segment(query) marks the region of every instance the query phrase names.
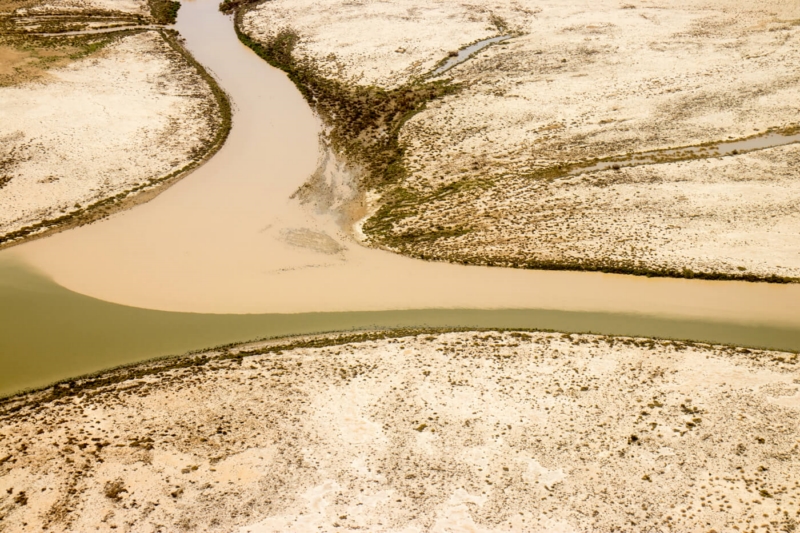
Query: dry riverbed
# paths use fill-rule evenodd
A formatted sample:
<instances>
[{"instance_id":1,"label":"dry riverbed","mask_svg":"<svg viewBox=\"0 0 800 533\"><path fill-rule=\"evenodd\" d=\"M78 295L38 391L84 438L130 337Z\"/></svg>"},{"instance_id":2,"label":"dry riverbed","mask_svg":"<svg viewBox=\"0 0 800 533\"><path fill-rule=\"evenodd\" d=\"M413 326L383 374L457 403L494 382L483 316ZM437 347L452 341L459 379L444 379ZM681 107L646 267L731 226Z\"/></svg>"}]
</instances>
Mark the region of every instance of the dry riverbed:
<instances>
[{"instance_id":1,"label":"dry riverbed","mask_svg":"<svg viewBox=\"0 0 800 533\"><path fill-rule=\"evenodd\" d=\"M0 36L0 229L0 246L15 244L27 238L53 230L88 222L118 209L149 198L199 164L222 144L231 123L226 95L182 47L177 37L166 30L135 30L83 35L56 35L66 31L144 25L163 21L165 3L123 2L58 2L51 4L21 7L0 16L3 32ZM34 32L57 32L41 36Z\"/></svg>"},{"instance_id":2,"label":"dry riverbed","mask_svg":"<svg viewBox=\"0 0 800 533\"><path fill-rule=\"evenodd\" d=\"M583 531L591 530L732 531L792 531L800 518L800 425L800 375L795 354L651 340L547 333L483 331L351 334L283 340L226 349L119 370L4 401L0 418L0 531L283 531Z\"/></svg>"},{"instance_id":3,"label":"dry riverbed","mask_svg":"<svg viewBox=\"0 0 800 533\"><path fill-rule=\"evenodd\" d=\"M713 150L684 156L665 154L660 163L636 169L568 175L601 159L629 160L638 153L748 138L771 131L795 133L800 117L800 5L787 1L682 0L668 3L603 1L485 2L317 2L310 0L275 0L250 7L239 17L243 33L263 45L271 61L287 68L301 87L309 87L321 114L332 126L332 140L357 164L368 168L372 216L362 225L370 243L416 257L481 264L771 280L800 277L800 218L792 208L800 192L796 148L775 148L756 153L715 157ZM388 97L406 104L410 88L436 82L446 84L423 109L419 100L393 115L364 96L373 85L387 90ZM455 49L495 35L511 35L434 80L424 77ZM308 74L308 70L336 85L336 91ZM370 131L363 116L382 124ZM324 98L339 100L332 111ZM381 142L364 141L370 134ZM355 97L339 88L350 87Z\"/></svg>"}]
</instances>

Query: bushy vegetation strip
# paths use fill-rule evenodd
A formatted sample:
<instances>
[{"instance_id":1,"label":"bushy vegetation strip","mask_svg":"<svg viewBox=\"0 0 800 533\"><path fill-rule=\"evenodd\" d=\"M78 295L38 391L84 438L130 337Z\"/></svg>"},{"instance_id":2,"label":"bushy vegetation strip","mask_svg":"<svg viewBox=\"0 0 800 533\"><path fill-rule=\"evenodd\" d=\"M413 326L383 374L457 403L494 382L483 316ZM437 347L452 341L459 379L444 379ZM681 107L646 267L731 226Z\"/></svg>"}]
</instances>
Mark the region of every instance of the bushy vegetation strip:
<instances>
[{"instance_id":1,"label":"bushy vegetation strip","mask_svg":"<svg viewBox=\"0 0 800 533\"><path fill-rule=\"evenodd\" d=\"M235 10L235 25L238 38L269 64L287 73L313 109L330 128L329 139L333 148L350 162L364 169L360 186L365 190L375 189L382 190L401 181L406 176L402 161L403 149L398 140L399 130L407 120L424 108L427 102L457 91L460 87L447 81L426 81L418 79L398 88L389 90L380 87L350 84L324 77L312 59L300 59L293 53L301 35L287 27L265 42L256 41L242 31L242 20L251 4L225 1L219 8L224 11Z\"/></svg>"},{"instance_id":2,"label":"bushy vegetation strip","mask_svg":"<svg viewBox=\"0 0 800 533\"><path fill-rule=\"evenodd\" d=\"M149 4L152 20L159 24L174 24L177 19L177 14L180 7L180 2L172 0L149 0L148 4Z\"/></svg>"}]
</instances>

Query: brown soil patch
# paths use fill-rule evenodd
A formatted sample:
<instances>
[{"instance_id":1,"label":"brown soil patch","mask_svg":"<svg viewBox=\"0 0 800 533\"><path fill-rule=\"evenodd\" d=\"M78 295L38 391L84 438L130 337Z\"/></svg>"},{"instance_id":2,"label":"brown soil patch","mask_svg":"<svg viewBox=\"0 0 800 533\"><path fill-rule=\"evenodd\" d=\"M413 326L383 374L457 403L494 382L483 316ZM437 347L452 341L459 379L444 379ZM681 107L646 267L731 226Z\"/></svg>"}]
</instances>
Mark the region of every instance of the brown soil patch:
<instances>
[{"instance_id":1,"label":"brown soil patch","mask_svg":"<svg viewBox=\"0 0 800 533\"><path fill-rule=\"evenodd\" d=\"M20 76L18 73L25 68L29 62L30 54L11 47L4 46L0 46L0 85L7 85L19 80Z\"/></svg>"},{"instance_id":2,"label":"brown soil patch","mask_svg":"<svg viewBox=\"0 0 800 533\"><path fill-rule=\"evenodd\" d=\"M27 8L35 5L38 2L35 0L0 0L0 13L11 13L18 9L23 8Z\"/></svg>"},{"instance_id":3,"label":"brown soil patch","mask_svg":"<svg viewBox=\"0 0 800 533\"><path fill-rule=\"evenodd\" d=\"M49 70L65 66L74 60L70 57L78 51L77 47L66 45L53 47L52 41L48 46L37 45L32 43L24 45L18 41L11 45L0 45L0 87L5 87L16 85L46 77Z\"/></svg>"}]
</instances>

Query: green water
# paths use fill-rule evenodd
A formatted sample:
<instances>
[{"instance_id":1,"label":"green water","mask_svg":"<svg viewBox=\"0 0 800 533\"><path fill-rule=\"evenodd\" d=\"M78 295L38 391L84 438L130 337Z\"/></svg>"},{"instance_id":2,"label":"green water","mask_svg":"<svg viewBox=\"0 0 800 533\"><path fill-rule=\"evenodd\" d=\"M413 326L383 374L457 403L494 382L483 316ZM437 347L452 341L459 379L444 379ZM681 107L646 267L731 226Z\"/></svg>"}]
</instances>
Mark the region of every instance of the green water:
<instances>
[{"instance_id":1,"label":"green water","mask_svg":"<svg viewBox=\"0 0 800 533\"><path fill-rule=\"evenodd\" d=\"M420 326L444 327L525 328L685 339L796 351L800 351L800 329L792 329L724 323L678 320L627 314L566 312L547 310L498 310L440 309L362 312L238 315L221 315L167 312L142 309L105 302L69 291L12 260L0 260L0 397L26 388L43 386L59 380L160 356L177 355L193 350L238 341L275 336L354 329Z\"/></svg>"}]
</instances>

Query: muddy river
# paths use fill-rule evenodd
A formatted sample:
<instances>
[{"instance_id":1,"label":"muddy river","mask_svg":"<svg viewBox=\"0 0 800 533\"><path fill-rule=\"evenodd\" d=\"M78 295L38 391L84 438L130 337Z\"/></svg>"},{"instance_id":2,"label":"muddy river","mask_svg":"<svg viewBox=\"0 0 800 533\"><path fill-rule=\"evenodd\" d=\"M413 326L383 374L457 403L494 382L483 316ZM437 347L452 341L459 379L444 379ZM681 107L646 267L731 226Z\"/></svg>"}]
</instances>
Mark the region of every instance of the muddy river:
<instances>
[{"instance_id":1,"label":"muddy river","mask_svg":"<svg viewBox=\"0 0 800 533\"><path fill-rule=\"evenodd\" d=\"M231 19L217 12L215 0L183 2L177 26L192 54L216 76L234 104L233 128L225 146L210 161L152 201L99 222L0 252L0 393L121 364L220 343L272 335L370 326L420 325L533 327L674 337L800 350L800 286L633 277L595 273L531 271L428 263L360 246L333 215L320 213L290 198L318 167L320 125L296 89L282 73L270 67L237 40Z\"/></svg>"}]
</instances>

